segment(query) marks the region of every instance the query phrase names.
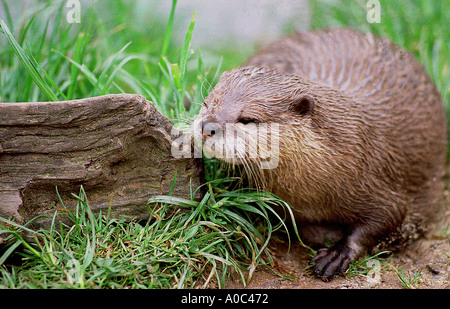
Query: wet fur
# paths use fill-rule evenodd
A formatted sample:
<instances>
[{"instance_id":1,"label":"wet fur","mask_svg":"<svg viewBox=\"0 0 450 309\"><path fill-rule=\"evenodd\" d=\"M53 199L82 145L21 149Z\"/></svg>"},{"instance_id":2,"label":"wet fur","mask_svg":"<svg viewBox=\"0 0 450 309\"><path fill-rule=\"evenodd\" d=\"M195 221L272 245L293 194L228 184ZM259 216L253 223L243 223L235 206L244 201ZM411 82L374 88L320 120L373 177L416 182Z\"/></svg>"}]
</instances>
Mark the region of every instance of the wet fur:
<instances>
[{"instance_id":1,"label":"wet fur","mask_svg":"<svg viewBox=\"0 0 450 309\"><path fill-rule=\"evenodd\" d=\"M242 119L252 119L259 123L280 123L280 163L275 170L256 170L257 164L243 157L248 175L260 181L262 187L280 196L301 212L297 217L298 222L310 227L341 226L342 239L330 249L323 249L316 258L316 274L328 280L335 272L345 271L350 261L356 259L379 243L404 244L419 237L424 231L442 187L442 173L446 150L446 126L445 113L439 93L424 69L412 55L386 39L348 29L331 29L312 32L299 32L275 42L249 59L245 66L223 74L217 85L207 98L198 119L207 119L221 124L238 122ZM308 113L301 114L291 108L293 100L302 93L311 96L316 104Z\"/></svg>"}]
</instances>

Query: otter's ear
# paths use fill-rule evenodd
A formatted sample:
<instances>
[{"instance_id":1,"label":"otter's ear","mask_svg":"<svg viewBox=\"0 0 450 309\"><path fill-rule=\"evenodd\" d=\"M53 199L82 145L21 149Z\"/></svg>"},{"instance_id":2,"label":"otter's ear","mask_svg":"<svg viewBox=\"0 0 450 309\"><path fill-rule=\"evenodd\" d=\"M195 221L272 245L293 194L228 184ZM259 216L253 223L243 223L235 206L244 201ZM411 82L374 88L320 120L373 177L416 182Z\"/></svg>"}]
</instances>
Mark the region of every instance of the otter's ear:
<instances>
[{"instance_id":1,"label":"otter's ear","mask_svg":"<svg viewBox=\"0 0 450 309\"><path fill-rule=\"evenodd\" d=\"M288 109L302 115L309 114L314 110L315 105L315 101L313 97L307 94L300 94L295 96L291 103Z\"/></svg>"}]
</instances>

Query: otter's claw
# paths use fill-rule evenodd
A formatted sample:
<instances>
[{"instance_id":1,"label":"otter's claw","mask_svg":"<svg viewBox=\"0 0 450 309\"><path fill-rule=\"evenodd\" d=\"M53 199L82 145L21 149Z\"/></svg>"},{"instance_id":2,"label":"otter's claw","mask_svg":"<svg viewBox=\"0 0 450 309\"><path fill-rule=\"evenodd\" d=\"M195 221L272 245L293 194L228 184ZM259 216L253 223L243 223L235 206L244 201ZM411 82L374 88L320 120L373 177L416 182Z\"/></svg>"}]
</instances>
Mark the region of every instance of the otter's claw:
<instances>
[{"instance_id":1,"label":"otter's claw","mask_svg":"<svg viewBox=\"0 0 450 309\"><path fill-rule=\"evenodd\" d=\"M329 248L324 248L320 249L318 253L311 261L311 262L316 264L313 269L313 274L318 277L325 281L329 281L336 274L342 274L346 272L348 268L350 263L356 258L356 252L352 249L344 244L337 243Z\"/></svg>"}]
</instances>

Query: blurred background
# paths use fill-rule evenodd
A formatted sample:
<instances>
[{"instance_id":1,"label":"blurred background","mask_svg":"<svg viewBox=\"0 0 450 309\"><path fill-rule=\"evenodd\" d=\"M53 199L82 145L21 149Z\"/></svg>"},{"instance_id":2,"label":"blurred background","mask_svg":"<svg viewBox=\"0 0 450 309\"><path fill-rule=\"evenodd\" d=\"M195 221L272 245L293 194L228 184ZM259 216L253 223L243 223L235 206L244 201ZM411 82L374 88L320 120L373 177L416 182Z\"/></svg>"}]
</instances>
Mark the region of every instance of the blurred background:
<instances>
[{"instance_id":1,"label":"blurred background","mask_svg":"<svg viewBox=\"0 0 450 309\"><path fill-rule=\"evenodd\" d=\"M220 0L216 1L204 0L182 0L177 3L180 21L177 26L176 33L181 39L189 23L192 12L196 10L196 18L195 33L193 39L193 46L206 47L213 45L225 47L231 43L234 48L245 49L255 44L263 44L295 29L302 30L309 28L310 23L309 6L307 0L249 0L245 1L237 0ZM157 14L163 14L170 11L171 1L159 1L154 7ZM141 0L144 5L149 1ZM151 11L151 7L146 8Z\"/></svg>"},{"instance_id":2,"label":"blurred background","mask_svg":"<svg viewBox=\"0 0 450 309\"><path fill-rule=\"evenodd\" d=\"M253 51L255 46L260 46L296 29L301 30L308 29L310 25L309 6L307 0L213 0L178 0L175 19L173 26L173 41L182 42L194 12L196 12L195 28L192 40L192 48L201 48L207 55L211 52L216 52L224 49L236 53L248 55ZM110 25L118 25L120 21L127 31L140 32L142 39L149 38L159 34L163 36L169 15L171 11L172 1L168 0L121 0L117 1L99 0L79 0L81 11L81 23L86 23L89 17L89 8L93 7L95 14ZM50 5L65 2L64 8L67 14L73 6L71 1L7 0L2 2L9 7L11 18L18 27L25 16L31 17L37 12ZM0 18L5 19L7 15L4 6L0 5ZM39 15L49 15L50 12L41 11Z\"/></svg>"},{"instance_id":3,"label":"blurred background","mask_svg":"<svg viewBox=\"0 0 450 309\"><path fill-rule=\"evenodd\" d=\"M198 110L198 106L224 70L228 70L239 65L258 48L284 35L296 30L307 30L326 27L350 27L388 37L414 54L425 67L440 91L449 114L449 79L448 57L450 50L450 37L448 23L450 15L450 1L446 0L254 0L114 0L0 0L0 17L9 29L10 35L0 33L0 101L33 101L53 99L69 99L109 93L128 92L139 93L152 100L159 109L171 119L193 116ZM369 23L367 17L374 4L379 5L380 23ZM79 23L69 23L69 17L79 8ZM41 78L48 91L44 91L35 85ZM22 62L31 59L32 73ZM13 50L12 37L22 50ZM199 103L194 105L185 102Z\"/></svg>"}]
</instances>

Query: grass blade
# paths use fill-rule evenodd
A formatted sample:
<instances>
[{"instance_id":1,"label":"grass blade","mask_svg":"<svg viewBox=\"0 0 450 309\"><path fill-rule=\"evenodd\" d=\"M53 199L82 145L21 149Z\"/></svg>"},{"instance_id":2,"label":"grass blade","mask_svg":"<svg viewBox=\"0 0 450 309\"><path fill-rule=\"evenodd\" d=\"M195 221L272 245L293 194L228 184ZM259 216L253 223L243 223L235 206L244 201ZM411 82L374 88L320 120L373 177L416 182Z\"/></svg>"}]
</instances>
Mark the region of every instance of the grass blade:
<instances>
[{"instance_id":1,"label":"grass blade","mask_svg":"<svg viewBox=\"0 0 450 309\"><path fill-rule=\"evenodd\" d=\"M163 45L161 52L161 58L166 56L166 55L170 41L170 38L172 33L172 29L174 18L175 11L177 2L177 0L172 0L172 5L170 14L164 38Z\"/></svg>"},{"instance_id":2,"label":"grass blade","mask_svg":"<svg viewBox=\"0 0 450 309\"><path fill-rule=\"evenodd\" d=\"M84 64L80 64L71 59L60 52L55 50L53 50L53 52L66 59L71 63L80 69L82 73L86 76L88 80L94 88L95 89L99 89L100 85L98 84L98 80L95 76Z\"/></svg>"},{"instance_id":3,"label":"grass blade","mask_svg":"<svg viewBox=\"0 0 450 309\"><path fill-rule=\"evenodd\" d=\"M0 258L0 266L3 265L3 264L10 255L22 244L22 241L20 240L18 240L8 248Z\"/></svg>"},{"instance_id":4,"label":"grass blade","mask_svg":"<svg viewBox=\"0 0 450 309\"><path fill-rule=\"evenodd\" d=\"M125 50L132 42L128 42L127 44L120 49L117 53L113 55L107 63L106 67L103 70L98 79L97 83L100 84L104 79L106 75L106 74L111 67L115 61ZM106 92L106 86L104 86L102 92L101 90L102 93ZM97 85L96 89L99 89L98 85Z\"/></svg>"},{"instance_id":5,"label":"grass blade","mask_svg":"<svg viewBox=\"0 0 450 309\"><path fill-rule=\"evenodd\" d=\"M50 87L45 81L39 73L39 69L43 70L35 65L37 64L33 62L23 49L17 42L5 23L1 18L0 20L0 27L6 36L9 42L15 53L36 84L47 97L50 100L54 101L58 101L57 97Z\"/></svg>"},{"instance_id":6,"label":"grass blade","mask_svg":"<svg viewBox=\"0 0 450 309\"><path fill-rule=\"evenodd\" d=\"M185 87L186 80L187 62L190 52L190 48L195 22L196 12L194 11L192 19L187 32L186 35L181 52L180 64L181 72L181 79L183 82Z\"/></svg>"},{"instance_id":7,"label":"grass blade","mask_svg":"<svg viewBox=\"0 0 450 309\"><path fill-rule=\"evenodd\" d=\"M125 58L120 62L111 74L103 87L103 89L101 92L102 95L106 94L113 81L117 74L122 68L124 66L129 62L132 60L139 59L137 60L142 60L140 56L136 55L132 55Z\"/></svg>"}]
</instances>

